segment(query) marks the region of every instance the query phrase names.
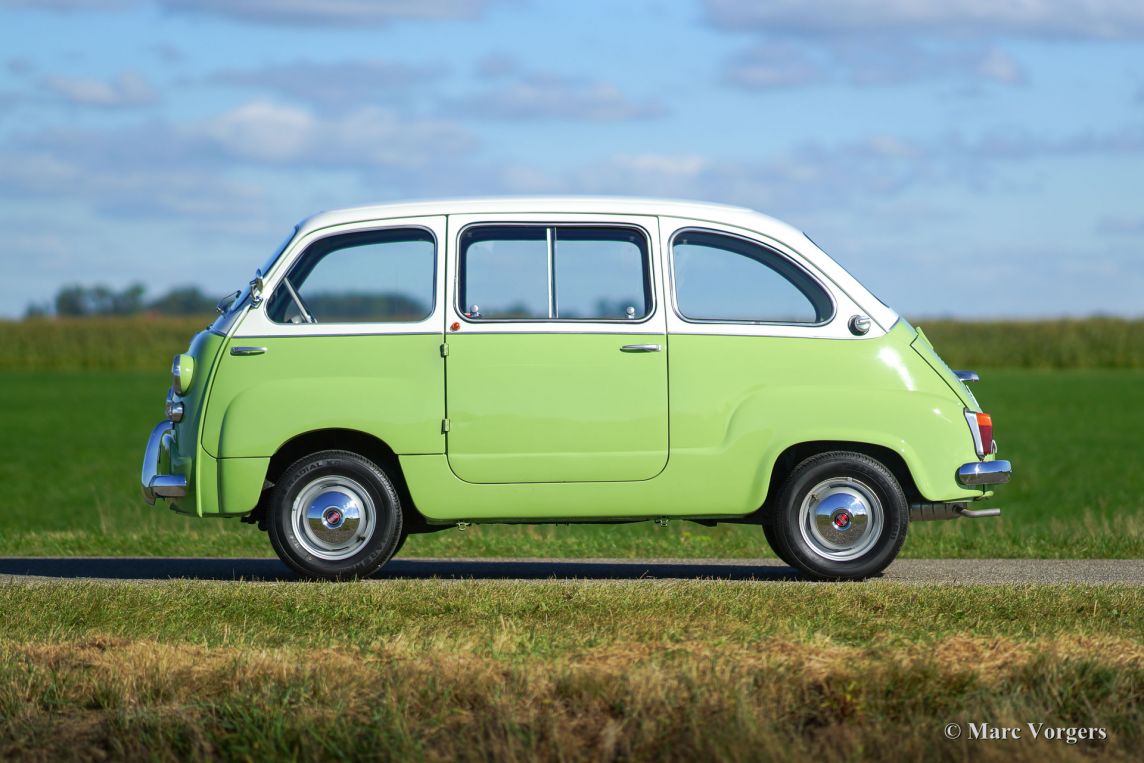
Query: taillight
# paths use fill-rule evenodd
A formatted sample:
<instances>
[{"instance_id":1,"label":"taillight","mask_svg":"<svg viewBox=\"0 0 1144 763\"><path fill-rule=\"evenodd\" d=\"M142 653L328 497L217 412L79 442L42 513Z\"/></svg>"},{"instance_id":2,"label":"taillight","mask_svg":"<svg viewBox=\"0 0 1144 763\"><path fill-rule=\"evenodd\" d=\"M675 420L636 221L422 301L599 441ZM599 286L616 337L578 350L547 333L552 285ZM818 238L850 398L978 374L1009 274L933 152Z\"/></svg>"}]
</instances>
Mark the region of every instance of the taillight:
<instances>
[{"instance_id":1,"label":"taillight","mask_svg":"<svg viewBox=\"0 0 1144 763\"><path fill-rule=\"evenodd\" d=\"M983 413L977 413L976 415L981 442L984 447L985 454L992 451L993 437L993 427L991 415Z\"/></svg>"},{"instance_id":2,"label":"taillight","mask_svg":"<svg viewBox=\"0 0 1144 763\"><path fill-rule=\"evenodd\" d=\"M965 411L965 416L973 438L977 456L982 457L993 452L993 424L990 414L970 411Z\"/></svg>"}]
</instances>

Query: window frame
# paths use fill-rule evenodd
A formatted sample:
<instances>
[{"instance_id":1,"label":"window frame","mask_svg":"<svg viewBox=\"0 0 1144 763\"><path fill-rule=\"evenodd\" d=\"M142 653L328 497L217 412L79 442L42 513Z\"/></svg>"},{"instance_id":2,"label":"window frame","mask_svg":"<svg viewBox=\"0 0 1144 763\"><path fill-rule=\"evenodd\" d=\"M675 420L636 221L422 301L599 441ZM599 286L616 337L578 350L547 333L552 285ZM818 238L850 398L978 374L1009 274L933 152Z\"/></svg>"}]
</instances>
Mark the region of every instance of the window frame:
<instances>
[{"instance_id":1,"label":"window frame","mask_svg":"<svg viewBox=\"0 0 1144 763\"><path fill-rule=\"evenodd\" d=\"M724 230L695 225L687 225L674 230L668 239L667 246L667 262L669 275L668 296L674 315L685 323L695 325L714 325L771 326L811 329L822 328L831 324L839 315L839 304L832 291L820 277L802 264L775 248L753 238ZM688 233L697 233L740 240L748 244L759 247L781 259L810 279L827 297L831 309L829 315L821 321L811 322L771 321L692 318L683 314L678 305L678 293L676 273L675 248L677 238ZM782 273L775 271L777 275L790 282ZM798 288L791 282L791 287ZM766 267L765 263L759 263Z\"/></svg>"},{"instance_id":2,"label":"window frame","mask_svg":"<svg viewBox=\"0 0 1144 763\"><path fill-rule=\"evenodd\" d=\"M646 227L630 222L603 222L586 221L564 222L520 221L499 221L490 220L470 222L462 226L456 233L456 265L452 286L452 308L461 321L476 326L503 324L604 324L624 326L638 326L648 323L656 316L658 309L655 284L654 253L652 247L652 238ZM647 307L647 313L640 319L579 318L559 318L550 315L542 318L485 318L473 319L466 315L465 308L461 303L463 272L466 264L463 238L466 232L476 227L527 227L544 229L549 249L548 270L548 301L550 310L555 309L557 300L557 287L555 273L555 246L557 239L555 232L560 228L598 228L636 231L643 239L643 286Z\"/></svg>"},{"instance_id":3,"label":"window frame","mask_svg":"<svg viewBox=\"0 0 1144 763\"><path fill-rule=\"evenodd\" d=\"M334 231L311 238L299 252L290 258L264 299L263 312L268 323L280 327L315 326L338 327L414 326L423 324L433 319L438 314L438 283L440 272L440 249L437 235L430 227L420 224L395 224L356 229ZM431 284L431 298L427 315L416 320L392 321L319 321L312 323L294 323L277 321L269 314L269 303L282 287L293 270L300 265L315 247L323 245L333 239L345 237L376 235L382 236L388 232L414 230L426 233L433 248L433 268ZM340 248L335 248L326 253L323 259L337 252ZM312 266L307 275L314 270Z\"/></svg>"}]
</instances>

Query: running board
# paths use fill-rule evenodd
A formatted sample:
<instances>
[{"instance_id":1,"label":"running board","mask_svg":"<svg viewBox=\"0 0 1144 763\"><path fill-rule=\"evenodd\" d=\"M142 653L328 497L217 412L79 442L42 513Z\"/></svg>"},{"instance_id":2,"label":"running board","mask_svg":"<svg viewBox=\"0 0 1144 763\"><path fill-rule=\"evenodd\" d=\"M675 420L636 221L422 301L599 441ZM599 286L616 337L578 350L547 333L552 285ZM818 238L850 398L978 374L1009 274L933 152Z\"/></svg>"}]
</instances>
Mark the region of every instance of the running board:
<instances>
[{"instance_id":1,"label":"running board","mask_svg":"<svg viewBox=\"0 0 1144 763\"><path fill-rule=\"evenodd\" d=\"M970 510L967 503L916 503L909 506L910 522L925 521L950 520L963 517L968 518L983 518L1000 516L1002 511L998 508Z\"/></svg>"}]
</instances>

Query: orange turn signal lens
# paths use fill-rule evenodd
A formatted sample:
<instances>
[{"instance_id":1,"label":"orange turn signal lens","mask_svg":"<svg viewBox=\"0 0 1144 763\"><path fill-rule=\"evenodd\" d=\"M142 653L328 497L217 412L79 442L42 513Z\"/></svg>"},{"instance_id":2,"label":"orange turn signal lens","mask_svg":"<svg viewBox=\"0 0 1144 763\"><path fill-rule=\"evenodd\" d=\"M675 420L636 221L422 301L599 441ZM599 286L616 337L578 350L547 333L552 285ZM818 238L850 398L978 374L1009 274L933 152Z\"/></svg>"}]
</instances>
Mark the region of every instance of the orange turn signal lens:
<instances>
[{"instance_id":1,"label":"orange turn signal lens","mask_svg":"<svg viewBox=\"0 0 1144 763\"><path fill-rule=\"evenodd\" d=\"M991 415L984 413L977 413L976 415L983 451L982 455L986 455L992 452L993 436L993 424Z\"/></svg>"}]
</instances>

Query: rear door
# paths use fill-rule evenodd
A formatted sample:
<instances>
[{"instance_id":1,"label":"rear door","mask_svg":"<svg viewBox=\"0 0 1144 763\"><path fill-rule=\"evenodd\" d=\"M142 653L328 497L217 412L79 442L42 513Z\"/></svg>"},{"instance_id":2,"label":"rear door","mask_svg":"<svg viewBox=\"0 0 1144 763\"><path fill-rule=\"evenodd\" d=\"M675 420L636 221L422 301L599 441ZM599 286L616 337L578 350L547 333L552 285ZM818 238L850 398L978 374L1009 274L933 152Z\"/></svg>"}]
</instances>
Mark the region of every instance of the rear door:
<instances>
[{"instance_id":1,"label":"rear door","mask_svg":"<svg viewBox=\"0 0 1144 763\"><path fill-rule=\"evenodd\" d=\"M657 266L658 228L654 217L479 217L449 217L450 291L446 364L447 450L450 467L459 478L473 483L519 483L650 480L665 468L668 453L667 342Z\"/></svg>"}]
</instances>

